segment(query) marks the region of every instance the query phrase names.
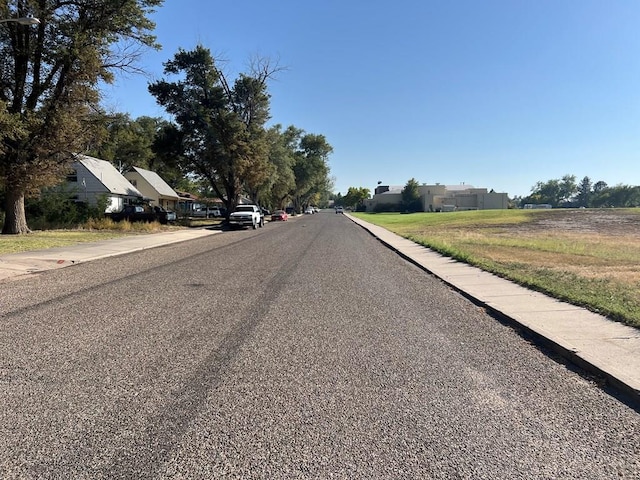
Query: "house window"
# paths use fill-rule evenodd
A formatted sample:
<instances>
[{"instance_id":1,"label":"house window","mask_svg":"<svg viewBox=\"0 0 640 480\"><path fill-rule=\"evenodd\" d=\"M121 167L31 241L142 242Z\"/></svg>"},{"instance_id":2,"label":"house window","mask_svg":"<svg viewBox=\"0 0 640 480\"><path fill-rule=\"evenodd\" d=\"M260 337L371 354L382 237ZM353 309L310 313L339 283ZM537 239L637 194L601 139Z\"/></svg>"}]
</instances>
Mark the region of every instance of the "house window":
<instances>
[{"instance_id":1,"label":"house window","mask_svg":"<svg viewBox=\"0 0 640 480\"><path fill-rule=\"evenodd\" d=\"M68 174L66 178L66 181L72 183L77 183L77 172L78 171L74 170Z\"/></svg>"}]
</instances>

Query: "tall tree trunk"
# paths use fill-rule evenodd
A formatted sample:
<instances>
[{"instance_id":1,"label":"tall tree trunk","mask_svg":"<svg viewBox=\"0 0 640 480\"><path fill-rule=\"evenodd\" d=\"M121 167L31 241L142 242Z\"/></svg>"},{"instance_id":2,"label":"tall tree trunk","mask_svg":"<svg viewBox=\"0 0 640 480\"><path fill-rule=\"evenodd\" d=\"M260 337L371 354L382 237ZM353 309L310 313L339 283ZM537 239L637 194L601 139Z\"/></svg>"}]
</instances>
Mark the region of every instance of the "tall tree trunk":
<instances>
[{"instance_id":1,"label":"tall tree trunk","mask_svg":"<svg viewBox=\"0 0 640 480\"><path fill-rule=\"evenodd\" d=\"M5 191L5 217L2 234L22 234L31 233L26 221L25 206L25 199L24 192L17 189L7 188Z\"/></svg>"}]
</instances>

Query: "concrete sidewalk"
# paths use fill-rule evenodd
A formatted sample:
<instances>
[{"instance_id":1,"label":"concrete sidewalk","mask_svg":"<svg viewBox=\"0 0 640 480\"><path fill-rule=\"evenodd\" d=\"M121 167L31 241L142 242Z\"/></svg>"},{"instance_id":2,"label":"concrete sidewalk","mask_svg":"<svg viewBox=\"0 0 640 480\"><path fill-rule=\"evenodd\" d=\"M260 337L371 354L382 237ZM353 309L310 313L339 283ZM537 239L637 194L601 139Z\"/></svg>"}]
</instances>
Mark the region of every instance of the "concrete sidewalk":
<instances>
[{"instance_id":1,"label":"concrete sidewalk","mask_svg":"<svg viewBox=\"0 0 640 480\"><path fill-rule=\"evenodd\" d=\"M640 406L640 330L628 327L586 310L527 289L471 266L450 259L377 226L345 214L349 218L403 257L436 276L474 301L513 324L525 330L578 366L603 378L616 389L629 396L632 401ZM189 240L219 233L219 230L190 229L157 234L146 234L72 246L0 256L0 282L24 275L67 266L102 258Z\"/></svg>"},{"instance_id":2,"label":"concrete sidewalk","mask_svg":"<svg viewBox=\"0 0 640 480\"><path fill-rule=\"evenodd\" d=\"M463 263L450 259L387 230L346 214L354 222L364 228L386 245L408 260L436 276L469 298L515 325L523 329L576 365L603 378L614 388L629 396L631 400L640 405L640 330L618 323L579 307L559 301Z\"/></svg>"},{"instance_id":3,"label":"concrete sidewalk","mask_svg":"<svg viewBox=\"0 0 640 480\"><path fill-rule=\"evenodd\" d=\"M0 281L9 279L23 275L64 267L89 261L189 240L217 233L221 230L203 229L186 229L162 233L134 235L120 238L56 248L12 254L0 255Z\"/></svg>"}]
</instances>

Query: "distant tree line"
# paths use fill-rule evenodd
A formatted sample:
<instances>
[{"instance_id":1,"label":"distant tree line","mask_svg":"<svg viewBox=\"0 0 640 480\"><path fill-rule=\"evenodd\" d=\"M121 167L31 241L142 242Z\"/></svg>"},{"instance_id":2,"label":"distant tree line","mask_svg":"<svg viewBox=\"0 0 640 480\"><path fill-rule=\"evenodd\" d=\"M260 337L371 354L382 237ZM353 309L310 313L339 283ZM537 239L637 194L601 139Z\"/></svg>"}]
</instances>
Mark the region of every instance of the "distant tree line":
<instances>
[{"instance_id":1,"label":"distant tree line","mask_svg":"<svg viewBox=\"0 0 640 480\"><path fill-rule=\"evenodd\" d=\"M329 198L334 201L334 205L353 209L357 211L364 210L364 201L370 197L370 191L368 188L358 187L349 187L347 192L343 197L340 193L334 194Z\"/></svg>"},{"instance_id":2,"label":"distant tree line","mask_svg":"<svg viewBox=\"0 0 640 480\"><path fill-rule=\"evenodd\" d=\"M577 183L576 176L567 174L560 179L553 179L545 182L539 181L532 187L531 194L524 197L514 197L511 202L515 208L521 208L528 204L548 204L555 208L572 208L635 207L640 206L640 186L618 185L611 187L604 181L593 182L587 175Z\"/></svg>"}]
</instances>

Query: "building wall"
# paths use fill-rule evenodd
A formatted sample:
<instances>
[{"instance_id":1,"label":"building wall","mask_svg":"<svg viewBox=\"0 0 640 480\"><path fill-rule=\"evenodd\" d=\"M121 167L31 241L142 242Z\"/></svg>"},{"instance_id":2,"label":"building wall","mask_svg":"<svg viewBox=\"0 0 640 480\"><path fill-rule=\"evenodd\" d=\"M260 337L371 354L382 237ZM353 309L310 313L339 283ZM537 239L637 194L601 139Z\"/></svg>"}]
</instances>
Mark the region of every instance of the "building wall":
<instances>
[{"instance_id":1,"label":"building wall","mask_svg":"<svg viewBox=\"0 0 640 480\"><path fill-rule=\"evenodd\" d=\"M71 192L78 202L84 202L90 205L97 205L98 199L107 198L107 203L104 213L110 213L120 211L124 206L126 199L122 197L112 195L105 185L81 163L77 162L73 164L73 170L71 174L67 176L67 180L65 188Z\"/></svg>"},{"instance_id":2,"label":"building wall","mask_svg":"<svg viewBox=\"0 0 640 480\"><path fill-rule=\"evenodd\" d=\"M69 192L77 201L86 203L90 205L96 205L99 199L105 198L107 202L105 213L121 212L125 205L138 199L132 196L120 195L114 194L106 187L104 183L91 172L80 162L74 162L72 166L73 170L66 178L66 182L62 188Z\"/></svg>"},{"instance_id":3,"label":"building wall","mask_svg":"<svg viewBox=\"0 0 640 480\"><path fill-rule=\"evenodd\" d=\"M482 195L482 199L483 209L505 209L509 208L509 204L508 195L505 193L490 192Z\"/></svg>"},{"instance_id":4,"label":"building wall","mask_svg":"<svg viewBox=\"0 0 640 480\"><path fill-rule=\"evenodd\" d=\"M134 170L125 173L124 175L130 183L140 191L146 199L149 199L150 206L159 206L169 210L175 211L178 210L178 205L179 199L170 198L159 195L157 191L144 177Z\"/></svg>"},{"instance_id":5,"label":"building wall","mask_svg":"<svg viewBox=\"0 0 640 480\"><path fill-rule=\"evenodd\" d=\"M145 198L150 200L150 206L159 205L159 199L157 191L152 187L149 184L138 172L132 171L127 171L124 175L127 180L142 193Z\"/></svg>"},{"instance_id":6,"label":"building wall","mask_svg":"<svg viewBox=\"0 0 640 480\"><path fill-rule=\"evenodd\" d=\"M69 187L77 191L78 200L83 201L91 202L95 204L95 200L97 195L110 193L104 184L90 172L83 164L78 162L73 165L75 176L73 173L67 177L67 180Z\"/></svg>"},{"instance_id":7,"label":"building wall","mask_svg":"<svg viewBox=\"0 0 640 480\"><path fill-rule=\"evenodd\" d=\"M385 193L377 194L371 199L364 200L364 203L368 212L375 211L376 205L400 205L402 200L402 195L398 192L391 192L385 191Z\"/></svg>"},{"instance_id":8,"label":"building wall","mask_svg":"<svg viewBox=\"0 0 640 480\"><path fill-rule=\"evenodd\" d=\"M438 211L492 209L508 209L508 195L504 193L488 192L486 188L466 188L457 186L448 190L446 185L420 185L419 190L424 211ZM384 186L380 186L376 191L384 191L365 202L368 211L374 211L377 205L386 204L400 205L402 198L400 191L386 191Z\"/></svg>"}]
</instances>

